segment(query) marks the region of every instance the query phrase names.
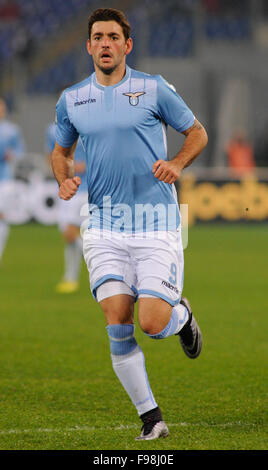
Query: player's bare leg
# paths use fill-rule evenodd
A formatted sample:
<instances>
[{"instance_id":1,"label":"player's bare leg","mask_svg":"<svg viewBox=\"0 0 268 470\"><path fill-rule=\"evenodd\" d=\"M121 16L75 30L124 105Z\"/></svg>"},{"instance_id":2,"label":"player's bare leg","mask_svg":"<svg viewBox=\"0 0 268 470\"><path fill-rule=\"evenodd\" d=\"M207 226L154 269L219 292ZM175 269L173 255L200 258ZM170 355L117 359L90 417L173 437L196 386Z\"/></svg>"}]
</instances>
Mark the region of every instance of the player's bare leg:
<instances>
[{"instance_id":1,"label":"player's bare leg","mask_svg":"<svg viewBox=\"0 0 268 470\"><path fill-rule=\"evenodd\" d=\"M166 326L169 323L172 310L172 306L164 300L160 298L152 297L143 297L139 299L138 314L138 318L141 329L148 335L154 335L160 333Z\"/></svg>"},{"instance_id":2,"label":"player's bare leg","mask_svg":"<svg viewBox=\"0 0 268 470\"><path fill-rule=\"evenodd\" d=\"M202 346L202 335L197 323L193 315L189 301L184 297L182 297L180 303L173 307L163 299L147 297L140 299L139 304L138 316L140 325L144 332L153 339L162 339L174 335L179 335L181 345L186 355L190 358L195 358L199 356Z\"/></svg>"},{"instance_id":3,"label":"player's bare leg","mask_svg":"<svg viewBox=\"0 0 268 470\"><path fill-rule=\"evenodd\" d=\"M144 355L141 349L138 345L134 336L134 296L124 295L115 295L100 301L100 305L105 315L107 323L107 329L110 342L111 355L113 368L122 385L128 394L145 426L146 420L150 420L152 415L158 417L158 424L153 433L146 434L146 439L154 439L159 437L168 435L168 431L166 425L162 421L161 412L156 403L150 387L145 367Z\"/></svg>"},{"instance_id":4,"label":"player's bare leg","mask_svg":"<svg viewBox=\"0 0 268 470\"><path fill-rule=\"evenodd\" d=\"M106 319L107 325L118 324L123 324L125 323L130 324L134 324L134 301L133 297L125 294L121 294L119 295L115 295L102 300L100 303L100 305L104 313Z\"/></svg>"},{"instance_id":5,"label":"player's bare leg","mask_svg":"<svg viewBox=\"0 0 268 470\"><path fill-rule=\"evenodd\" d=\"M189 302L183 297L181 303L173 307L163 299L149 296L140 299L138 313L139 323L144 332L150 337L154 339L162 339L174 335L179 335L181 345L186 355L191 358L197 357L200 353L202 344L202 336L198 326L192 314ZM161 411L159 410L152 410L142 417L143 422L142 433L137 439L153 439L159 435L162 431L163 436L168 435L168 429L162 418Z\"/></svg>"}]
</instances>

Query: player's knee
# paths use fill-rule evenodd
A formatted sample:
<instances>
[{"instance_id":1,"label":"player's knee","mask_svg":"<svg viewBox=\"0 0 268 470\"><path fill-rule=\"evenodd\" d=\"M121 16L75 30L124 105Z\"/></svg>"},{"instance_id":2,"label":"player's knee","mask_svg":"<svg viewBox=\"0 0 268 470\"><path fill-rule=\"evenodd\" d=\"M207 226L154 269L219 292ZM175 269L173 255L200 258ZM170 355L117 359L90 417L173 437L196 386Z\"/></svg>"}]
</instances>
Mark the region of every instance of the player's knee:
<instances>
[{"instance_id":1,"label":"player's knee","mask_svg":"<svg viewBox=\"0 0 268 470\"><path fill-rule=\"evenodd\" d=\"M167 325L169 321L172 307L165 302L160 299L152 299L142 298L141 301L138 314L139 324L144 333L148 335L156 335L160 333Z\"/></svg>"},{"instance_id":2,"label":"player's knee","mask_svg":"<svg viewBox=\"0 0 268 470\"><path fill-rule=\"evenodd\" d=\"M133 322L133 308L132 304L128 303L119 302L114 297L100 301L100 305L103 311L108 325L117 324L127 324L125 323L132 324Z\"/></svg>"},{"instance_id":3,"label":"player's knee","mask_svg":"<svg viewBox=\"0 0 268 470\"><path fill-rule=\"evenodd\" d=\"M116 310L111 309L104 311L104 312L106 319L108 325L117 324L129 324L133 323L133 319L129 312L119 312Z\"/></svg>"},{"instance_id":4,"label":"player's knee","mask_svg":"<svg viewBox=\"0 0 268 470\"><path fill-rule=\"evenodd\" d=\"M139 324L144 333L150 336L150 335L154 335L159 333L162 329L161 325L160 328L158 322L155 321L151 319L141 318L143 319L139 319Z\"/></svg>"},{"instance_id":5,"label":"player's knee","mask_svg":"<svg viewBox=\"0 0 268 470\"><path fill-rule=\"evenodd\" d=\"M149 335L153 335L157 334L163 329L163 325L166 321L160 317L162 316L157 314L159 312L155 312L155 314L150 314L150 312L141 312L143 311L139 312L139 323L140 327L145 334Z\"/></svg>"}]
</instances>

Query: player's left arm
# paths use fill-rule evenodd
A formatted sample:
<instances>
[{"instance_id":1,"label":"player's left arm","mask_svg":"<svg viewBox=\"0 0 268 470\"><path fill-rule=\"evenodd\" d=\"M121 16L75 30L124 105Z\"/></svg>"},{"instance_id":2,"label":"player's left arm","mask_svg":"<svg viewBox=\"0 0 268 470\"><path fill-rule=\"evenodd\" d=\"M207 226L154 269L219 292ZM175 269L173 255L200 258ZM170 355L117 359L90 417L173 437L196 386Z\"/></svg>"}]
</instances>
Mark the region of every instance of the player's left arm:
<instances>
[{"instance_id":1,"label":"player's left arm","mask_svg":"<svg viewBox=\"0 0 268 470\"><path fill-rule=\"evenodd\" d=\"M208 139L207 132L201 123L196 118L193 125L181 133L185 135L185 139L182 147L172 160L167 161L160 159L154 163L152 171L153 171L155 177L161 181L171 184L175 182L180 176L183 169L191 164L207 145Z\"/></svg>"}]
</instances>

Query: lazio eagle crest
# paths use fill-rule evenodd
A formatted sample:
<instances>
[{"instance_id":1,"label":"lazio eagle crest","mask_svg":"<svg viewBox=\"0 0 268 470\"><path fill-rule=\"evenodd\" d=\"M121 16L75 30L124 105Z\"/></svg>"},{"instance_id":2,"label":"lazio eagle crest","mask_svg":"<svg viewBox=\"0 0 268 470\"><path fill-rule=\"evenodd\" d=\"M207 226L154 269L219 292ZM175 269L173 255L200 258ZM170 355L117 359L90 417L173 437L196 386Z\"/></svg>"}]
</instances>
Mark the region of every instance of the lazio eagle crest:
<instances>
[{"instance_id":1,"label":"lazio eagle crest","mask_svg":"<svg viewBox=\"0 0 268 470\"><path fill-rule=\"evenodd\" d=\"M139 97L145 94L145 92L138 92L134 93L124 93L122 94L129 97L129 101L130 105L135 106L139 103Z\"/></svg>"}]
</instances>

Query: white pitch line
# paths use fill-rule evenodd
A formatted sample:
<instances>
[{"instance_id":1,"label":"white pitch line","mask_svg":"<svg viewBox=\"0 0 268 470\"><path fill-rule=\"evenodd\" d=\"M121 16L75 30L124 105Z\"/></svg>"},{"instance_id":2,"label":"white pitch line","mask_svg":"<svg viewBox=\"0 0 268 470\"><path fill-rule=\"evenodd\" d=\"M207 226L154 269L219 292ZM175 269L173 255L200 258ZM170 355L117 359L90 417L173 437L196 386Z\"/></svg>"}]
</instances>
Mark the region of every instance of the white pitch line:
<instances>
[{"instance_id":1,"label":"white pitch line","mask_svg":"<svg viewBox=\"0 0 268 470\"><path fill-rule=\"evenodd\" d=\"M11 435L39 433L60 433L83 432L110 431L123 430L141 428L138 424L127 425L121 424L122 425L106 428L108 427L103 428L82 426L83 427L78 426L67 428L44 428L22 429L18 429L0 430L0 435ZM170 427L195 427L220 428L237 427L235 426L244 427L253 427L258 426L254 423L243 423L239 421L237 422L233 422L213 424L203 423L187 423L183 422L179 423L166 423Z\"/></svg>"},{"instance_id":2,"label":"white pitch line","mask_svg":"<svg viewBox=\"0 0 268 470\"><path fill-rule=\"evenodd\" d=\"M81 431L92 432L96 431L96 427L83 427L75 426L77 427L69 428L43 428L24 429L20 429L0 430L0 435L17 434L38 433L59 433L74 432Z\"/></svg>"}]
</instances>

